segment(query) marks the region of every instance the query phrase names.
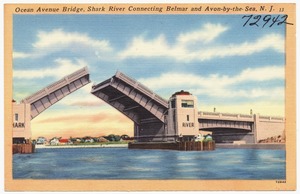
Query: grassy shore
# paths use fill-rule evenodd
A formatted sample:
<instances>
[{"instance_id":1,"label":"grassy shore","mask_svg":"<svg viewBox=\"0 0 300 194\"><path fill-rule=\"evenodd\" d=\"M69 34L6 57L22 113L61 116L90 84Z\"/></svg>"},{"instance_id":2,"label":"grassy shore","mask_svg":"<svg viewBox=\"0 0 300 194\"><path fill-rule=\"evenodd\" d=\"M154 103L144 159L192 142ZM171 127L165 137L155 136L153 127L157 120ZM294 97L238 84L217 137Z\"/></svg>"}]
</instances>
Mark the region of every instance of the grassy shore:
<instances>
[{"instance_id":1,"label":"grassy shore","mask_svg":"<svg viewBox=\"0 0 300 194\"><path fill-rule=\"evenodd\" d=\"M128 142L106 142L104 143L84 143L76 144L58 145L36 145L36 147L37 149L42 148L93 148L104 148L109 147L113 148L120 147L128 147Z\"/></svg>"}]
</instances>

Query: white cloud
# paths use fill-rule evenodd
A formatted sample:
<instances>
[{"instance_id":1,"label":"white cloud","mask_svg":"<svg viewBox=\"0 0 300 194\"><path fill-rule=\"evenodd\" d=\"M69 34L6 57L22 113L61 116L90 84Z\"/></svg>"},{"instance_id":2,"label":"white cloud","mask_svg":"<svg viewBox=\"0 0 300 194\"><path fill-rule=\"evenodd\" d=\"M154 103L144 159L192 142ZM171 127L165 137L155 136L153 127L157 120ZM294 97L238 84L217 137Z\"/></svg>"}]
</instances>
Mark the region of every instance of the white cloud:
<instances>
[{"instance_id":1,"label":"white cloud","mask_svg":"<svg viewBox=\"0 0 300 194\"><path fill-rule=\"evenodd\" d=\"M266 66L268 67L253 68L249 68L243 71L239 74L234 76L229 76L216 74L212 74L207 76L203 76L197 75L191 73L187 74L183 73L165 73L157 77L148 78L140 79L139 81L150 88L157 90L162 90L167 88L182 89L188 90L194 94L199 96L199 94L214 97L230 98L234 97L251 98L259 98L263 97L278 98L282 99L284 94L284 87L262 88L258 84L251 89L244 89L242 86L247 83L252 82L266 82L272 80L284 80L284 67L272 66ZM239 86L238 89L233 89L232 86Z\"/></svg>"},{"instance_id":2,"label":"white cloud","mask_svg":"<svg viewBox=\"0 0 300 194\"><path fill-rule=\"evenodd\" d=\"M75 32L66 32L61 29L55 29L50 32L40 31L37 36L38 37L38 41L32 45L34 46L32 47L39 49L46 49L50 48L55 49L59 49L62 47L68 46L72 46L72 44L74 44L78 43L82 45L88 45L88 46L96 48L100 50L110 50L109 42L104 40L101 41L90 38L88 35Z\"/></svg>"},{"instance_id":3,"label":"white cloud","mask_svg":"<svg viewBox=\"0 0 300 194\"><path fill-rule=\"evenodd\" d=\"M265 66L267 67L253 68L248 68L242 71L242 73L235 77L236 81L236 82L247 81L265 81L275 79L284 79L285 77L285 70L283 66Z\"/></svg>"},{"instance_id":4,"label":"white cloud","mask_svg":"<svg viewBox=\"0 0 300 194\"><path fill-rule=\"evenodd\" d=\"M32 70L14 70L13 72L13 76L14 78L23 79L32 79L50 77L61 78L69 74L73 71L75 71L85 66L87 66L87 64L84 60L80 59L76 59L75 62L70 61L72 60L58 58L60 59L55 59L55 64L56 62L57 66L56 68L49 68L51 67Z\"/></svg>"},{"instance_id":5,"label":"white cloud","mask_svg":"<svg viewBox=\"0 0 300 194\"><path fill-rule=\"evenodd\" d=\"M243 71L239 74L235 76L231 76L215 74L211 74L205 77L203 76L197 75L190 73L165 73L159 76L160 77L146 78L140 79L139 81L150 88L154 88L159 89L167 87L178 86L195 86L210 87L215 86L216 82L219 86L220 85L224 86L232 84L237 84L242 82L251 81L265 81L277 79L284 79L284 66L264 66L266 67L253 68L249 68Z\"/></svg>"},{"instance_id":6,"label":"white cloud","mask_svg":"<svg viewBox=\"0 0 300 194\"><path fill-rule=\"evenodd\" d=\"M215 87L213 88L192 89L190 90L192 94L197 95L205 95L213 97L232 98L242 98L246 99L255 98L262 98L277 99L283 99L284 95L284 91L285 91L283 87L265 88L261 88L259 87L251 89L242 89L244 88L238 89L232 89L229 87L221 88L223 87Z\"/></svg>"},{"instance_id":7,"label":"white cloud","mask_svg":"<svg viewBox=\"0 0 300 194\"><path fill-rule=\"evenodd\" d=\"M173 58L180 61L183 60L190 60L192 54L187 48L190 44L199 43L208 43L216 38L225 31L227 30L227 27L223 26L220 24L215 24L207 23L201 28L195 31L180 34L176 39L177 41L173 46L166 41L165 35L161 35L151 40L147 40L142 36L135 37L129 45L127 49L119 53L119 57L122 59L130 58L145 57L166 57Z\"/></svg>"},{"instance_id":8,"label":"white cloud","mask_svg":"<svg viewBox=\"0 0 300 194\"><path fill-rule=\"evenodd\" d=\"M171 56L171 52L169 51L171 48L167 43L167 42L164 35L162 35L158 37L157 38L150 41L145 40L142 36L134 38L129 46L129 48L119 54L121 58L134 57L156 57Z\"/></svg>"},{"instance_id":9,"label":"white cloud","mask_svg":"<svg viewBox=\"0 0 300 194\"><path fill-rule=\"evenodd\" d=\"M207 23L201 29L194 31L182 34L181 33L177 39L179 44L185 44L201 42L206 43L210 42L216 38L221 34L227 30L229 28L219 24L215 24Z\"/></svg>"},{"instance_id":10,"label":"white cloud","mask_svg":"<svg viewBox=\"0 0 300 194\"><path fill-rule=\"evenodd\" d=\"M276 51L277 52L283 53L284 51L284 37L278 34L270 34L268 35L261 37L263 38L258 39L254 42L245 42L241 44L235 44L215 47L202 49L198 51L193 52L191 56L194 60L198 60L202 61L211 59L215 57L219 57L240 56L244 56L249 55L263 51L268 49L272 49Z\"/></svg>"},{"instance_id":11,"label":"white cloud","mask_svg":"<svg viewBox=\"0 0 300 194\"><path fill-rule=\"evenodd\" d=\"M202 61L209 60L213 58L220 58L234 56L245 56L264 51L271 48L277 52L284 53L284 39L283 35L272 33L255 40L241 42L240 44L218 45L214 43L217 37L218 37L223 33L228 30L228 27L218 24L207 23L200 29L190 32L180 34L176 39L176 43L172 44L168 42L163 34L151 40L148 40L142 36L135 37L128 46L127 48L119 53L119 57L122 59L144 57L164 57L171 58L179 62ZM193 48L189 47L192 45Z\"/></svg>"},{"instance_id":12,"label":"white cloud","mask_svg":"<svg viewBox=\"0 0 300 194\"><path fill-rule=\"evenodd\" d=\"M13 58L27 58L31 56L31 54L22 52L18 52L14 51L13 54Z\"/></svg>"},{"instance_id":13,"label":"white cloud","mask_svg":"<svg viewBox=\"0 0 300 194\"><path fill-rule=\"evenodd\" d=\"M92 83L90 83L80 88L81 89L64 98L60 101L60 104L71 106L88 107L88 106L93 107L102 106L106 104L105 102L95 96L90 93L91 91Z\"/></svg>"},{"instance_id":14,"label":"white cloud","mask_svg":"<svg viewBox=\"0 0 300 194\"><path fill-rule=\"evenodd\" d=\"M104 53L111 52L112 49L108 40L100 40L92 38L86 34L75 32L67 32L61 29L55 29L49 32L45 31L39 31L37 34L37 38L36 42L32 44L33 50L29 53L24 53L16 51L13 54L13 58L17 58L40 57L48 55L55 52L60 52L64 51L71 52L79 54L86 54L98 56L104 55Z\"/></svg>"}]
</instances>

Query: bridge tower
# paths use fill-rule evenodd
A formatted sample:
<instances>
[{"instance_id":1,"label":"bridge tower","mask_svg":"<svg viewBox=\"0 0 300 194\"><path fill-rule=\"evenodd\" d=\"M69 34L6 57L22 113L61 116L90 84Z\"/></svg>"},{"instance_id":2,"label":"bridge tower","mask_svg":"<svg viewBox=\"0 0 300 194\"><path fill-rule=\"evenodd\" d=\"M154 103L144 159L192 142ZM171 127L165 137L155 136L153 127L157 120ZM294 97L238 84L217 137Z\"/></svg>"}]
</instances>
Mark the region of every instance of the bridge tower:
<instances>
[{"instance_id":1,"label":"bridge tower","mask_svg":"<svg viewBox=\"0 0 300 194\"><path fill-rule=\"evenodd\" d=\"M176 136L182 138L187 141L193 138L197 135L199 134L198 109L197 111L197 98L188 92L182 90L179 92L177 92L173 94L170 98L169 102L169 106L167 118L168 127L168 131L172 131L175 135Z\"/></svg>"},{"instance_id":2,"label":"bridge tower","mask_svg":"<svg viewBox=\"0 0 300 194\"><path fill-rule=\"evenodd\" d=\"M25 143L25 141L31 138L31 116L30 118L31 113L30 104L26 103L18 103L14 100L12 101L13 111L13 142L16 143Z\"/></svg>"}]
</instances>

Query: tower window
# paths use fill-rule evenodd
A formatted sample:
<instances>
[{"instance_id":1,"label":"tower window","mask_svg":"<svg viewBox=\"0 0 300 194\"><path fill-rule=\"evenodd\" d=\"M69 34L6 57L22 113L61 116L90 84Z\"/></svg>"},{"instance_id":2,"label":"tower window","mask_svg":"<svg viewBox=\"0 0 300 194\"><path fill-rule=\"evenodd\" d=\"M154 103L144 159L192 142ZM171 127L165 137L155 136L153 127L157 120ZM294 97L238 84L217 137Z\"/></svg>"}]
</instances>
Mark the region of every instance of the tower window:
<instances>
[{"instance_id":1,"label":"tower window","mask_svg":"<svg viewBox=\"0 0 300 194\"><path fill-rule=\"evenodd\" d=\"M187 115L187 121L189 121L189 115Z\"/></svg>"},{"instance_id":2,"label":"tower window","mask_svg":"<svg viewBox=\"0 0 300 194\"><path fill-rule=\"evenodd\" d=\"M181 106L185 108L194 108L194 101L192 100L182 100Z\"/></svg>"},{"instance_id":3,"label":"tower window","mask_svg":"<svg viewBox=\"0 0 300 194\"><path fill-rule=\"evenodd\" d=\"M18 121L18 114L16 112L15 117L15 121Z\"/></svg>"},{"instance_id":4,"label":"tower window","mask_svg":"<svg viewBox=\"0 0 300 194\"><path fill-rule=\"evenodd\" d=\"M176 100L174 98L171 102L171 108L176 108Z\"/></svg>"}]
</instances>

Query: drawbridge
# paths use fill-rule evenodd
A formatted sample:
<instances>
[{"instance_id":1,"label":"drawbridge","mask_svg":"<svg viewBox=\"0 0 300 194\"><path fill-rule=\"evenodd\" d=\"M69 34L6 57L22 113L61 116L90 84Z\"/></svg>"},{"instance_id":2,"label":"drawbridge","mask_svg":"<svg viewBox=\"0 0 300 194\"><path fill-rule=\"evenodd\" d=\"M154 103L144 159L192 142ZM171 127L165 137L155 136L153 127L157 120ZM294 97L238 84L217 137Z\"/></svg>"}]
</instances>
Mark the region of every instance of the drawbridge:
<instances>
[{"instance_id":1,"label":"drawbridge","mask_svg":"<svg viewBox=\"0 0 300 194\"><path fill-rule=\"evenodd\" d=\"M165 115L168 110L168 101L164 99L140 83L126 75L118 71L114 76L96 85L92 86L92 94L101 99L125 115L133 121L135 125L134 130L135 138L139 141L162 141L162 138L168 138L168 133L167 128L165 125Z\"/></svg>"},{"instance_id":2,"label":"drawbridge","mask_svg":"<svg viewBox=\"0 0 300 194\"><path fill-rule=\"evenodd\" d=\"M98 84L92 86L91 93L107 103L125 115L134 122L134 137L137 142L173 142L177 140L180 133L176 131L175 127L171 127L174 121L178 120L175 109L173 110L173 105L171 100L170 103L140 83L121 72L117 72L114 76ZM277 135L282 135L285 125L285 118L278 117L262 116L258 114L250 115L209 112L198 112L194 122L199 125L197 130L211 132L217 143L224 143L236 141L244 141L248 143L254 143L260 140ZM90 83L90 78L87 66L68 75L26 98L22 100L20 104L14 104L13 113L14 114L13 135L14 139L28 139L31 137L30 128L30 121L36 117L48 108L71 93ZM187 112L187 110L183 110L186 107L183 100L175 105L183 111L180 115L181 119L179 123L181 127L190 127L185 125L187 122L191 123L190 116L191 112Z\"/></svg>"},{"instance_id":3,"label":"drawbridge","mask_svg":"<svg viewBox=\"0 0 300 194\"><path fill-rule=\"evenodd\" d=\"M75 72L71 74L70 74L46 87L41 90L22 100L21 103L30 104L31 109L30 114L31 112L31 119L33 119L45 110L66 96L84 86L89 83L90 83L89 77L89 73L87 67L85 67Z\"/></svg>"}]
</instances>

